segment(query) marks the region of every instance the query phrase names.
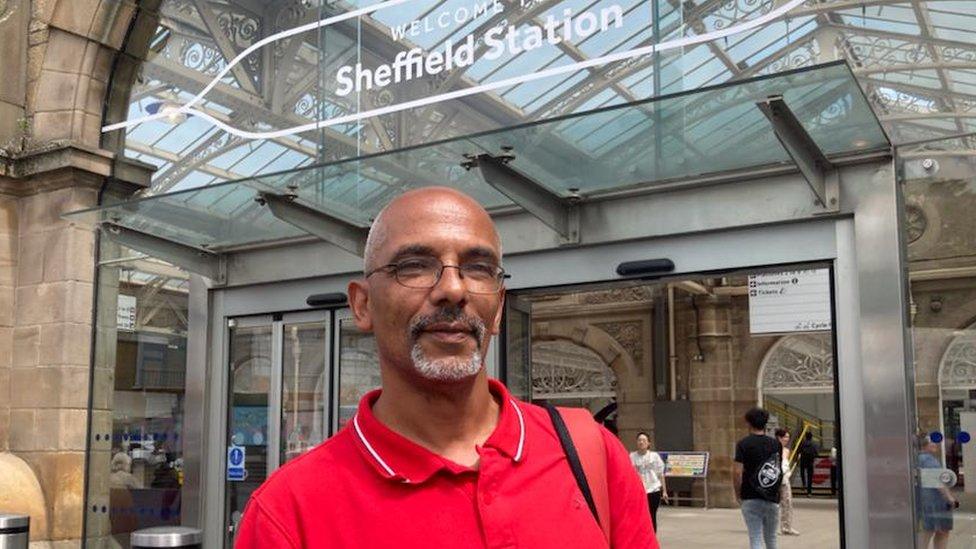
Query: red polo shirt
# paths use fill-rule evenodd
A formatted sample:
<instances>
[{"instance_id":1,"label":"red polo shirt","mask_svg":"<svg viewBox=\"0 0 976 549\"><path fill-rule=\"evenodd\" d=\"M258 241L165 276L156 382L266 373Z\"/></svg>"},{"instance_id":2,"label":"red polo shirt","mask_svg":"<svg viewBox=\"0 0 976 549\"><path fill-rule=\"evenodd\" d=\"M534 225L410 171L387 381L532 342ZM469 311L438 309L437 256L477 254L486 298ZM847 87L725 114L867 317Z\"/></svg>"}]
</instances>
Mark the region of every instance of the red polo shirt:
<instances>
[{"instance_id":1,"label":"red polo shirt","mask_svg":"<svg viewBox=\"0 0 976 549\"><path fill-rule=\"evenodd\" d=\"M310 548L528 548L533 549L606 548L607 542L579 490L545 409L513 399L502 384L492 379L489 389L502 406L496 430L478 451L480 458L478 469L464 467L439 456L388 429L370 411L380 392L375 390L362 398L355 420L329 440L280 469L250 497L236 543L237 549ZM613 548L657 549L644 489L622 444L608 431L602 430L606 444Z\"/></svg>"}]
</instances>

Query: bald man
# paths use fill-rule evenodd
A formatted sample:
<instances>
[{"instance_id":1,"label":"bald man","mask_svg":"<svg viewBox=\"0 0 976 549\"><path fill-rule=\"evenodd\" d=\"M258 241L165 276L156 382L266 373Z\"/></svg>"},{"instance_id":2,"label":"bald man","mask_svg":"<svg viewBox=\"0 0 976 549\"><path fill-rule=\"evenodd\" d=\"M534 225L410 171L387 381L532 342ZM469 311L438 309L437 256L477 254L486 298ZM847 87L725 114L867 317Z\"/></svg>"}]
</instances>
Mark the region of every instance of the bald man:
<instances>
[{"instance_id":1,"label":"bald man","mask_svg":"<svg viewBox=\"0 0 976 549\"><path fill-rule=\"evenodd\" d=\"M500 240L490 216L475 200L453 189L434 187L407 192L390 203L374 221L366 246L364 276L348 284L349 302L358 328L376 336L383 388L365 395L351 424L320 446L282 467L249 499L236 545L240 548L466 548L470 547L573 548L657 548L643 488L620 441L601 427L592 430L604 455L608 515L602 525L590 508L571 469L547 410L514 399L502 384L488 378L483 364L491 336L499 333L505 293Z\"/></svg>"}]
</instances>

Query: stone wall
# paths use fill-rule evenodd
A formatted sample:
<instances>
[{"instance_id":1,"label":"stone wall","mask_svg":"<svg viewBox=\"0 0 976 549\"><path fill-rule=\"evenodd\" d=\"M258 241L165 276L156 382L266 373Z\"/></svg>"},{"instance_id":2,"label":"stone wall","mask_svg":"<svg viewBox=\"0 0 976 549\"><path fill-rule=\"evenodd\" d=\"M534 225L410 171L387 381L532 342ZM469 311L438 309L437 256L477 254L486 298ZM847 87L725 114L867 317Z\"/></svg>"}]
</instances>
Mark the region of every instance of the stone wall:
<instances>
[{"instance_id":1,"label":"stone wall","mask_svg":"<svg viewBox=\"0 0 976 549\"><path fill-rule=\"evenodd\" d=\"M26 463L39 483L48 520L33 520L31 534L33 541L51 540L53 547L80 547L85 516L84 501L95 262L95 234L93 225L64 219L63 213L95 206L102 188L124 188L128 194L148 183L150 172L143 166L119 158L114 152L101 149L101 126L112 73L138 4L129 0L0 0L0 55L5 71L0 83L0 450L17 456L3 463Z\"/></svg>"}]
</instances>

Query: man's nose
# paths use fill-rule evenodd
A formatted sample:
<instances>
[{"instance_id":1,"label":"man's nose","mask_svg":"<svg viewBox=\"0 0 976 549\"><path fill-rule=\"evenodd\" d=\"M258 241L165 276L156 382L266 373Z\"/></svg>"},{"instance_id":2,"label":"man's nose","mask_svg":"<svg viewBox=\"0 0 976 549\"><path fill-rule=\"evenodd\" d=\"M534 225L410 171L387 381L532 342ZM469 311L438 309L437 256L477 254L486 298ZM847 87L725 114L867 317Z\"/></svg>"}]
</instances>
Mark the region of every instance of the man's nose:
<instances>
[{"instance_id":1,"label":"man's nose","mask_svg":"<svg viewBox=\"0 0 976 549\"><path fill-rule=\"evenodd\" d=\"M440 302L459 303L465 301L467 294L467 290L465 282L458 267L449 265L444 267L440 279L431 292L431 300L436 303Z\"/></svg>"}]
</instances>

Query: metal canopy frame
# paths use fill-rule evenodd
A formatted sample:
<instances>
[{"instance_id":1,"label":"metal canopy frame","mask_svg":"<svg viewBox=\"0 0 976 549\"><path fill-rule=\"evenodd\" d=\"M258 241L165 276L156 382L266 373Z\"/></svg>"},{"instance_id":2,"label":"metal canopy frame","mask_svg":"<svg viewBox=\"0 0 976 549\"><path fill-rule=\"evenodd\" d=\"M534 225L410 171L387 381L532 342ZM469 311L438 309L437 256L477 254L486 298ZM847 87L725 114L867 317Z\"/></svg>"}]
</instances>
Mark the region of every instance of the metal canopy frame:
<instances>
[{"instance_id":1,"label":"metal canopy frame","mask_svg":"<svg viewBox=\"0 0 976 549\"><path fill-rule=\"evenodd\" d=\"M223 256L201 249L192 247L110 222L104 222L99 225L103 233L116 243L151 256L161 259L186 270L206 277L218 284L223 284L226 280L226 260Z\"/></svg>"},{"instance_id":2,"label":"metal canopy frame","mask_svg":"<svg viewBox=\"0 0 976 549\"><path fill-rule=\"evenodd\" d=\"M574 203L561 197L526 175L508 165L514 158L509 147L502 155L494 156L489 154L467 155L461 165L466 169L478 168L482 176L488 184L509 198L517 205L541 221L560 235L567 244L580 243L578 201Z\"/></svg>"},{"instance_id":3,"label":"metal canopy frame","mask_svg":"<svg viewBox=\"0 0 976 549\"><path fill-rule=\"evenodd\" d=\"M770 122L777 138L796 165L814 194L819 204L829 211L839 211L839 175L837 170L802 125L781 96L771 96L764 101L758 102L757 106Z\"/></svg>"},{"instance_id":4,"label":"metal canopy frame","mask_svg":"<svg viewBox=\"0 0 976 549\"><path fill-rule=\"evenodd\" d=\"M366 240L368 233L368 227L356 225L317 208L300 202L295 195L274 193L265 191L259 191L257 201L267 206L275 217L327 242L335 245L360 257L364 255Z\"/></svg>"},{"instance_id":5,"label":"metal canopy frame","mask_svg":"<svg viewBox=\"0 0 976 549\"><path fill-rule=\"evenodd\" d=\"M448 178L461 189L505 212L520 210L539 220L542 241L554 241L560 246L585 244L595 237L581 220L590 203L624 191L635 195L659 192L662 187L705 185L746 172L789 167L791 159L820 206L816 215L840 211L839 165L859 161L850 155L890 155L890 144L847 67L834 63L625 104L398 150L330 162L209 187L144 198L67 215L94 214L119 234L125 224L132 232L132 247L213 279L218 285L226 282L227 273L220 269L222 255L257 246L280 246L312 236L362 258L369 226L360 209L375 215L389 197L402 190ZM737 136L744 148L760 139L762 146L749 149L748 155L717 156L711 164L680 155L690 140L711 147L722 132ZM622 136L607 153L599 148L585 152L587 136L580 137L580 147L570 147L551 136L572 125L614 129ZM844 119L823 118L840 93L850 104ZM768 89L781 94L753 104L754 93ZM462 177L444 167L459 166L482 177ZM774 136L786 151L767 155ZM658 154L645 163L651 149L669 154L667 162ZM804 115L802 124L784 96ZM716 122L703 130L698 124L711 118ZM666 135L659 131L662 120L670 124ZM587 185L584 194L570 185ZM501 153L467 152L500 149ZM492 191L477 188L484 182Z\"/></svg>"}]
</instances>

